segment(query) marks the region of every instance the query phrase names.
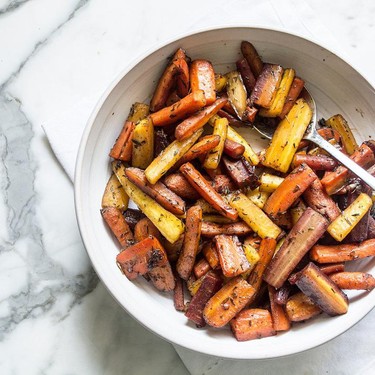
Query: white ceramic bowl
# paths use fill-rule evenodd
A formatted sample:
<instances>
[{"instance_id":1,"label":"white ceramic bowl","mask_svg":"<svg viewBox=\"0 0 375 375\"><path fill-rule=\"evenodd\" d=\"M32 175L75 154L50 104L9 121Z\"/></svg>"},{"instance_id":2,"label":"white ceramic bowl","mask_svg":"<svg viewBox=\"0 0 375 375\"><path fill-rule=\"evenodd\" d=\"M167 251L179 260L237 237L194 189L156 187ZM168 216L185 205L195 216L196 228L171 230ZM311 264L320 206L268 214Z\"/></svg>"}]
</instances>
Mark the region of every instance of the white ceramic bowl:
<instances>
[{"instance_id":1,"label":"white ceramic bowl","mask_svg":"<svg viewBox=\"0 0 375 375\"><path fill-rule=\"evenodd\" d=\"M337 336L355 324L375 306L375 293L348 293L351 301L348 314L333 318L323 315L304 324L297 324L288 332L260 340L238 343L227 329L198 329L186 319L183 314L175 311L171 295L159 293L142 278L130 283L121 273L115 263L118 247L103 221L99 212L102 194L110 172L108 153L118 134L133 102L149 100L157 80L165 66L167 58L179 47L185 48L191 58L205 58L211 60L218 72L227 72L240 55L240 42L247 39L254 44L265 61L278 63L285 67L294 67L298 75L302 77L317 103L319 116L329 116L341 112L351 125L358 140L368 139L373 133L372 125L375 120L375 98L374 89L359 73L335 54L315 43L294 35L274 30L242 27L236 27L204 31L181 38L162 47L140 59L111 85L96 108L85 130L76 167L75 189L76 209L81 235L96 272L113 296L124 309L142 324L168 341L199 352L222 357L244 359L264 359L292 354L315 347ZM264 145L257 135L250 131L245 135L251 144L260 147ZM366 271L375 271L375 261L362 261L360 267Z\"/></svg>"}]
</instances>

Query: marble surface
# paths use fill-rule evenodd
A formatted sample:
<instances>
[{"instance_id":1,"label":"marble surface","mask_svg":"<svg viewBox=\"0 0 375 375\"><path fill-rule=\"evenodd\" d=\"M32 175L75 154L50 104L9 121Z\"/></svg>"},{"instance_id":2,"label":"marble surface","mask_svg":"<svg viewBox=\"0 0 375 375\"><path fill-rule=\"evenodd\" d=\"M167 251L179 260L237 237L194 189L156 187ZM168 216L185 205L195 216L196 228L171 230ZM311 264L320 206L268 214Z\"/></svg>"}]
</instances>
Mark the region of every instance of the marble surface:
<instances>
[{"instance_id":1,"label":"marble surface","mask_svg":"<svg viewBox=\"0 0 375 375\"><path fill-rule=\"evenodd\" d=\"M96 102L110 81L133 59L145 51L145 47L168 39L206 23L211 25L234 22L245 23L256 18L252 12L258 2L241 0L192 1L180 12L176 10L176 1L155 2L144 0L133 2L115 0L0 0L0 184L1 188L0 213L0 374L11 374L189 374L218 373L219 362L210 358L200 358L201 367L194 366L197 357L192 353L183 353L184 364L172 346L141 327L118 306L95 275L81 241L75 219L72 184L50 147L42 127L52 123L63 130L66 123L84 124ZM325 29L327 40L375 85L373 62L375 57L375 5L372 0L329 2L321 0L270 2L282 12L285 4L302 12L298 21L313 35L318 27L321 39ZM350 342L351 366L341 367L339 373L348 374L358 369L356 373L369 374L375 371L374 340L363 335L371 327L375 329L375 310L358 324L333 342L294 358L258 363L245 373L273 373L276 368L282 373L303 373L297 363L308 363L308 373L336 373L334 363L345 363ZM223 368L233 368L238 364L228 361ZM77 146L73 141L70 146L73 156ZM296 14L290 14L291 22L296 22Z\"/></svg>"}]
</instances>

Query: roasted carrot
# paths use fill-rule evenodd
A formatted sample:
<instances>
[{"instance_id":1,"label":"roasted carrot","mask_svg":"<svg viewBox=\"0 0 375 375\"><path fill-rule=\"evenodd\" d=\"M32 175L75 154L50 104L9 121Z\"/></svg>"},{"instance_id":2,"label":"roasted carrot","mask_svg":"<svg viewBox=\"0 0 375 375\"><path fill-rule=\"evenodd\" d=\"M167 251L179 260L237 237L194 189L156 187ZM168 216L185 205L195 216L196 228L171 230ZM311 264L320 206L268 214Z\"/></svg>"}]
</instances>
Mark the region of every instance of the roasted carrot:
<instances>
[{"instance_id":1,"label":"roasted carrot","mask_svg":"<svg viewBox=\"0 0 375 375\"><path fill-rule=\"evenodd\" d=\"M130 280L134 280L137 276L146 274L155 267L165 265L168 261L165 251L158 240L154 237L150 236L123 251L117 255L116 261L119 268L127 277Z\"/></svg>"},{"instance_id":2,"label":"roasted carrot","mask_svg":"<svg viewBox=\"0 0 375 375\"><path fill-rule=\"evenodd\" d=\"M259 253L260 259L251 273L248 279L249 284L252 285L256 292L259 292L262 282L264 273L266 269L271 261L275 251L276 245L276 240L271 238L264 238L261 242L259 249ZM250 302L254 300L255 295L254 294L250 301Z\"/></svg>"},{"instance_id":3,"label":"roasted carrot","mask_svg":"<svg viewBox=\"0 0 375 375\"><path fill-rule=\"evenodd\" d=\"M173 296L174 306L177 311L184 311L185 309L184 296L184 285L182 280L177 274L175 277L175 286Z\"/></svg>"},{"instance_id":4,"label":"roasted carrot","mask_svg":"<svg viewBox=\"0 0 375 375\"><path fill-rule=\"evenodd\" d=\"M151 114L150 116L154 126L163 126L174 123L183 118L201 109L206 105L206 101L203 90L198 90L194 91L183 98L179 101L168 107L163 108Z\"/></svg>"},{"instance_id":5,"label":"roasted carrot","mask_svg":"<svg viewBox=\"0 0 375 375\"><path fill-rule=\"evenodd\" d=\"M326 245L316 245L311 249L310 254L311 259L319 263L329 263L342 262L354 260L364 258L370 256L375 256L375 239L369 239L358 244L354 244Z\"/></svg>"},{"instance_id":6,"label":"roasted carrot","mask_svg":"<svg viewBox=\"0 0 375 375\"><path fill-rule=\"evenodd\" d=\"M297 265L301 261L303 257L324 233L328 225L327 220L317 212L308 207L307 209L289 233L281 247L272 260L266 270L263 279L269 284L276 288L280 288Z\"/></svg>"},{"instance_id":7,"label":"roasted carrot","mask_svg":"<svg viewBox=\"0 0 375 375\"><path fill-rule=\"evenodd\" d=\"M203 312L203 316L207 324L214 327L222 327L228 323L233 318L246 306L256 291L249 283L240 276L237 276L224 285L219 291L208 300Z\"/></svg>"},{"instance_id":8,"label":"roasted carrot","mask_svg":"<svg viewBox=\"0 0 375 375\"><path fill-rule=\"evenodd\" d=\"M221 234L224 235L236 235L241 236L251 234L252 230L244 221L238 221L240 222L225 224L220 224L208 222L202 222L202 236L209 237L214 237Z\"/></svg>"},{"instance_id":9,"label":"roasted carrot","mask_svg":"<svg viewBox=\"0 0 375 375\"><path fill-rule=\"evenodd\" d=\"M184 234L182 234L174 243L170 243L169 241L163 239L162 243L165 250L167 254L168 258L172 263L176 262L178 258L182 248L184 238Z\"/></svg>"},{"instance_id":10,"label":"roasted carrot","mask_svg":"<svg viewBox=\"0 0 375 375\"><path fill-rule=\"evenodd\" d=\"M249 42L245 41L241 41L241 51L243 55L247 61L251 69L251 70L256 78L260 75L263 68L263 64L262 60L254 46L254 45Z\"/></svg>"},{"instance_id":11,"label":"roasted carrot","mask_svg":"<svg viewBox=\"0 0 375 375\"><path fill-rule=\"evenodd\" d=\"M189 90L190 86L189 67L185 56L184 58L180 58L176 59L173 63L177 66L178 70L178 73L176 77L177 94L178 94L181 99L187 95L188 95Z\"/></svg>"},{"instance_id":12,"label":"roasted carrot","mask_svg":"<svg viewBox=\"0 0 375 375\"><path fill-rule=\"evenodd\" d=\"M338 272L330 275L330 279L341 289L346 289L367 290L371 290L375 288L375 278L371 274L363 272Z\"/></svg>"},{"instance_id":13,"label":"roasted carrot","mask_svg":"<svg viewBox=\"0 0 375 375\"><path fill-rule=\"evenodd\" d=\"M224 143L224 150L223 150L225 154L235 159L236 159L240 158L245 150L245 147L241 144L232 140L226 139Z\"/></svg>"},{"instance_id":14,"label":"roasted carrot","mask_svg":"<svg viewBox=\"0 0 375 375\"><path fill-rule=\"evenodd\" d=\"M218 111L217 115L221 117L227 119L230 126L238 127L242 127L246 126L246 122L240 120L232 114L231 114L227 111L223 109L222 109Z\"/></svg>"},{"instance_id":15,"label":"roasted carrot","mask_svg":"<svg viewBox=\"0 0 375 375\"><path fill-rule=\"evenodd\" d=\"M186 154L175 164L174 168L179 168L183 164L190 161L206 155L207 153L218 145L220 141L220 136L216 135L208 135L201 138L196 144L192 146Z\"/></svg>"},{"instance_id":16,"label":"roasted carrot","mask_svg":"<svg viewBox=\"0 0 375 375\"><path fill-rule=\"evenodd\" d=\"M334 171L326 173L321 181L327 193L331 195L335 193L344 186L348 179L351 175L348 169L341 165ZM352 160L362 167L366 168L375 162L374 154L370 147L363 143L358 149L356 149L350 157Z\"/></svg>"},{"instance_id":17,"label":"roasted carrot","mask_svg":"<svg viewBox=\"0 0 375 375\"><path fill-rule=\"evenodd\" d=\"M163 265L156 266L149 270L148 275L155 288L160 291L166 292L173 291L175 287L175 279L169 260L167 263Z\"/></svg>"},{"instance_id":18,"label":"roasted carrot","mask_svg":"<svg viewBox=\"0 0 375 375\"><path fill-rule=\"evenodd\" d=\"M131 230L134 230L135 226L139 220L140 220L146 216L140 210L136 209L128 208L123 214L124 217Z\"/></svg>"},{"instance_id":19,"label":"roasted carrot","mask_svg":"<svg viewBox=\"0 0 375 375\"><path fill-rule=\"evenodd\" d=\"M254 173L253 166L249 165L248 169L245 163L247 163L246 159L240 159L238 160L232 159L226 156L222 156L222 162L228 174L234 182L238 188L243 188L248 187L251 189L255 189L259 184L258 180L258 176Z\"/></svg>"},{"instance_id":20,"label":"roasted carrot","mask_svg":"<svg viewBox=\"0 0 375 375\"><path fill-rule=\"evenodd\" d=\"M232 191L236 190L237 189L233 182L227 175L222 174L218 174L213 177L213 178L211 182L212 186L219 194L223 194L225 195Z\"/></svg>"},{"instance_id":21,"label":"roasted carrot","mask_svg":"<svg viewBox=\"0 0 375 375\"><path fill-rule=\"evenodd\" d=\"M285 212L301 195L318 176L306 164L302 164L293 170L283 181L267 200L263 210L271 217L275 218L279 214Z\"/></svg>"},{"instance_id":22,"label":"roasted carrot","mask_svg":"<svg viewBox=\"0 0 375 375\"><path fill-rule=\"evenodd\" d=\"M232 331L235 337L239 341L245 341L267 337L275 335L277 331L274 326L272 317L269 311L265 309L254 308L252 309L247 309L240 312L230 323Z\"/></svg>"},{"instance_id":23,"label":"roasted carrot","mask_svg":"<svg viewBox=\"0 0 375 375\"><path fill-rule=\"evenodd\" d=\"M130 246L134 243L134 239L133 234L120 210L115 207L106 207L101 210L102 217L108 225L113 233L116 237L120 244L122 248L126 248Z\"/></svg>"},{"instance_id":24,"label":"roasted carrot","mask_svg":"<svg viewBox=\"0 0 375 375\"><path fill-rule=\"evenodd\" d=\"M315 155L301 154L299 153L294 156L292 163L292 166L295 168L303 163L308 165L311 169L316 170L332 171L336 167L338 163L333 159L325 155Z\"/></svg>"},{"instance_id":25,"label":"roasted carrot","mask_svg":"<svg viewBox=\"0 0 375 375\"><path fill-rule=\"evenodd\" d=\"M183 215L185 212L185 202L176 194L159 181L154 184L150 184L147 180L144 171L138 168L126 168L125 172L128 179L141 189L144 192L154 199L167 210L177 215Z\"/></svg>"},{"instance_id":26,"label":"roasted carrot","mask_svg":"<svg viewBox=\"0 0 375 375\"><path fill-rule=\"evenodd\" d=\"M276 289L268 284L268 289L270 304L272 318L273 324L275 331L286 331L290 329L291 323L282 305L278 304L276 301Z\"/></svg>"},{"instance_id":27,"label":"roasted carrot","mask_svg":"<svg viewBox=\"0 0 375 375\"><path fill-rule=\"evenodd\" d=\"M242 78L242 80L246 88L247 93L250 94L254 88L256 83L256 80L254 75L249 65L247 60L244 58L237 60L236 65L237 69L240 73Z\"/></svg>"},{"instance_id":28,"label":"roasted carrot","mask_svg":"<svg viewBox=\"0 0 375 375\"><path fill-rule=\"evenodd\" d=\"M203 90L207 101L207 105L211 104L216 100L215 81L215 73L212 64L208 61L199 59L191 62L190 69L190 83L192 91Z\"/></svg>"},{"instance_id":29,"label":"roasted carrot","mask_svg":"<svg viewBox=\"0 0 375 375\"><path fill-rule=\"evenodd\" d=\"M145 217L140 220L139 220L135 226L134 231L134 237L136 242L139 242L146 238L150 236L152 236L156 238L160 241L161 241L161 235L159 231L156 227L151 221L151 220L146 217Z\"/></svg>"},{"instance_id":30,"label":"roasted carrot","mask_svg":"<svg viewBox=\"0 0 375 375\"><path fill-rule=\"evenodd\" d=\"M301 78L297 77L294 77L292 84L286 99L285 102L284 106L279 116L282 119L287 115L293 106L295 102L299 96L304 86L304 82Z\"/></svg>"},{"instance_id":31,"label":"roasted carrot","mask_svg":"<svg viewBox=\"0 0 375 375\"><path fill-rule=\"evenodd\" d=\"M314 263L310 262L309 264L295 275L294 275L293 279L299 289L309 297L324 311L329 315L334 316L344 314L348 311L348 298L335 283L318 268Z\"/></svg>"},{"instance_id":32,"label":"roasted carrot","mask_svg":"<svg viewBox=\"0 0 375 375\"><path fill-rule=\"evenodd\" d=\"M209 300L220 288L222 284L221 278L214 272L210 271L204 276L200 286L196 293L194 295L188 306L185 316L189 319L196 323L198 327L202 327L206 325L205 320L203 316L203 312L206 304Z\"/></svg>"},{"instance_id":33,"label":"roasted carrot","mask_svg":"<svg viewBox=\"0 0 375 375\"><path fill-rule=\"evenodd\" d=\"M237 211L228 205L224 200L213 188L209 183L192 164L188 163L184 163L180 168L181 173L186 177L189 182L206 201L211 204L213 208L214 208L224 216L229 218L233 220L237 219L238 215Z\"/></svg>"},{"instance_id":34,"label":"roasted carrot","mask_svg":"<svg viewBox=\"0 0 375 375\"><path fill-rule=\"evenodd\" d=\"M186 199L196 200L200 197L199 193L195 190L185 177L180 173L173 173L175 174L171 174L164 178L164 182L167 187L179 196L180 196Z\"/></svg>"},{"instance_id":35,"label":"roasted carrot","mask_svg":"<svg viewBox=\"0 0 375 375\"><path fill-rule=\"evenodd\" d=\"M325 274L328 275L344 271L345 267L343 262L339 262L341 263L334 263L324 264L319 266L320 270Z\"/></svg>"},{"instance_id":36,"label":"roasted carrot","mask_svg":"<svg viewBox=\"0 0 375 375\"><path fill-rule=\"evenodd\" d=\"M246 257L241 244L237 236L217 235L214 239L222 271L225 277L234 277L243 273L247 271L251 267Z\"/></svg>"},{"instance_id":37,"label":"roasted carrot","mask_svg":"<svg viewBox=\"0 0 375 375\"><path fill-rule=\"evenodd\" d=\"M205 258L209 264L211 268L215 270L216 269L220 268L220 263L218 255L216 248L216 246L212 240L204 245L202 251L202 252Z\"/></svg>"},{"instance_id":38,"label":"roasted carrot","mask_svg":"<svg viewBox=\"0 0 375 375\"><path fill-rule=\"evenodd\" d=\"M195 263L193 269L194 273L197 278L198 279L206 274L211 270L211 267L207 260L205 258L201 258L200 260Z\"/></svg>"},{"instance_id":39,"label":"roasted carrot","mask_svg":"<svg viewBox=\"0 0 375 375\"><path fill-rule=\"evenodd\" d=\"M329 220L331 222L337 218L341 213L341 212L337 205L333 200L326 192L323 187L319 179L315 179L303 194L303 198L304 198L308 206L309 206Z\"/></svg>"},{"instance_id":40,"label":"roasted carrot","mask_svg":"<svg viewBox=\"0 0 375 375\"><path fill-rule=\"evenodd\" d=\"M201 235L202 213L202 209L198 206L193 206L189 208L186 214L186 228L185 232L183 245L177 263L176 268L178 273L182 279L187 280L191 273L193 269Z\"/></svg>"},{"instance_id":41,"label":"roasted carrot","mask_svg":"<svg viewBox=\"0 0 375 375\"><path fill-rule=\"evenodd\" d=\"M210 105L206 107L197 113L188 118L184 120L176 127L175 131L175 135L176 139L181 140L185 139L189 137L196 131L204 126L212 116L216 114L223 106L227 101L227 97L220 97Z\"/></svg>"},{"instance_id":42,"label":"roasted carrot","mask_svg":"<svg viewBox=\"0 0 375 375\"><path fill-rule=\"evenodd\" d=\"M262 107L266 108L270 108L272 102L275 96L281 81L283 73L283 69L280 65L272 64L264 64L262 71L257 80L253 91L250 96L250 102Z\"/></svg>"},{"instance_id":43,"label":"roasted carrot","mask_svg":"<svg viewBox=\"0 0 375 375\"><path fill-rule=\"evenodd\" d=\"M126 121L121 132L109 154L112 158L124 161L130 161L132 153L132 135L134 131L134 127L135 127L134 123L130 121Z\"/></svg>"},{"instance_id":44,"label":"roasted carrot","mask_svg":"<svg viewBox=\"0 0 375 375\"><path fill-rule=\"evenodd\" d=\"M298 292L290 297L286 303L285 310L286 308L286 313L290 321L294 322L305 321L321 313L322 311L319 306L314 303L307 295L301 292Z\"/></svg>"}]
</instances>

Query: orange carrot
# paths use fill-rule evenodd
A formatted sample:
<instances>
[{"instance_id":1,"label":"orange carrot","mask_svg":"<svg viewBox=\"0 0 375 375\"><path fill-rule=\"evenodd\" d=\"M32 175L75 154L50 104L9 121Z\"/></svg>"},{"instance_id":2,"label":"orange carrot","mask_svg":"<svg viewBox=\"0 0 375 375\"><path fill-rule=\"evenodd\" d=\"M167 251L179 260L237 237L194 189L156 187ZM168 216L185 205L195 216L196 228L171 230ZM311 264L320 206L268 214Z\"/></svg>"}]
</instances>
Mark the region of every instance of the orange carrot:
<instances>
[{"instance_id":1,"label":"orange carrot","mask_svg":"<svg viewBox=\"0 0 375 375\"><path fill-rule=\"evenodd\" d=\"M199 112L184 120L176 127L175 131L175 135L176 139L181 140L188 138L196 131L204 126L212 116L216 114L223 106L227 102L228 98L226 97L219 98L213 103L210 106L206 107Z\"/></svg>"},{"instance_id":2,"label":"orange carrot","mask_svg":"<svg viewBox=\"0 0 375 375\"><path fill-rule=\"evenodd\" d=\"M283 181L271 195L267 200L264 207L264 211L271 217L275 217L279 214L285 212L299 197L317 177L313 170L305 164L302 164L293 170Z\"/></svg>"},{"instance_id":3,"label":"orange carrot","mask_svg":"<svg viewBox=\"0 0 375 375\"><path fill-rule=\"evenodd\" d=\"M186 177L189 182L206 201L211 204L213 208L220 212L223 216L227 217L232 220L236 220L238 216L237 211L227 204L221 196L222 195L218 194L210 184L200 173L193 165L189 163L184 163L180 168L181 173Z\"/></svg>"},{"instance_id":4,"label":"orange carrot","mask_svg":"<svg viewBox=\"0 0 375 375\"><path fill-rule=\"evenodd\" d=\"M341 263L331 263L320 265L319 267L322 272L327 275L334 274L334 273L343 272L345 267L344 264L344 262L339 262Z\"/></svg>"},{"instance_id":5,"label":"orange carrot","mask_svg":"<svg viewBox=\"0 0 375 375\"><path fill-rule=\"evenodd\" d=\"M205 60L193 60L190 66L190 81L191 89L193 92L197 90L203 90L207 101L207 105L211 104L216 100L215 83L215 74L212 65L209 61Z\"/></svg>"},{"instance_id":6,"label":"orange carrot","mask_svg":"<svg viewBox=\"0 0 375 375\"><path fill-rule=\"evenodd\" d=\"M131 121L126 121L120 134L110 152L109 156L115 159L126 161L130 161L132 153L132 135L134 130L135 124Z\"/></svg>"},{"instance_id":7,"label":"orange carrot","mask_svg":"<svg viewBox=\"0 0 375 375\"><path fill-rule=\"evenodd\" d=\"M163 126L174 123L183 118L201 109L206 105L206 101L203 90L198 90L189 94L177 102L172 105L168 107L163 108L158 111L151 114L150 116L154 126Z\"/></svg>"},{"instance_id":8,"label":"orange carrot","mask_svg":"<svg viewBox=\"0 0 375 375\"><path fill-rule=\"evenodd\" d=\"M241 144L232 140L228 139L226 139L224 145L224 153L233 158L236 159L240 158L245 150L245 147Z\"/></svg>"},{"instance_id":9,"label":"orange carrot","mask_svg":"<svg viewBox=\"0 0 375 375\"><path fill-rule=\"evenodd\" d=\"M201 258L198 262L196 262L193 268L194 274L196 277L198 279L206 274L206 273L210 271L211 269L210 265L205 258Z\"/></svg>"},{"instance_id":10,"label":"orange carrot","mask_svg":"<svg viewBox=\"0 0 375 375\"><path fill-rule=\"evenodd\" d=\"M215 244L211 241L205 245L202 250L203 254L208 262L212 269L216 269L220 268L220 263L218 255Z\"/></svg>"},{"instance_id":11,"label":"orange carrot","mask_svg":"<svg viewBox=\"0 0 375 375\"><path fill-rule=\"evenodd\" d=\"M338 272L330 275L331 280L341 289L346 289L367 290L371 290L375 288L375 278L370 274L363 272Z\"/></svg>"},{"instance_id":12,"label":"orange carrot","mask_svg":"<svg viewBox=\"0 0 375 375\"><path fill-rule=\"evenodd\" d=\"M301 78L297 77L294 77L291 87L288 94L283 108L282 111L279 116L282 120L285 117L293 106L295 102L299 96L304 86L304 82Z\"/></svg>"},{"instance_id":13,"label":"orange carrot","mask_svg":"<svg viewBox=\"0 0 375 375\"><path fill-rule=\"evenodd\" d=\"M357 244L344 244L328 246L329 245L316 245L311 249L310 254L311 259L319 263L330 263L350 261L352 260L364 258L370 256L375 256L375 239L370 239Z\"/></svg>"},{"instance_id":14,"label":"orange carrot","mask_svg":"<svg viewBox=\"0 0 375 375\"><path fill-rule=\"evenodd\" d=\"M341 165L334 171L326 173L321 181L325 189L329 195L336 193L339 189L343 187L351 175L350 171L344 166ZM366 168L375 162L374 154L370 147L363 143L350 157L352 160L362 167Z\"/></svg>"},{"instance_id":15,"label":"orange carrot","mask_svg":"<svg viewBox=\"0 0 375 375\"><path fill-rule=\"evenodd\" d=\"M134 237L136 242L139 242L146 238L150 236L150 235L156 238L157 238L160 242L162 237L161 234L157 228L152 222L149 218L145 217L140 220L139 220L135 226L134 231Z\"/></svg>"},{"instance_id":16,"label":"orange carrot","mask_svg":"<svg viewBox=\"0 0 375 375\"><path fill-rule=\"evenodd\" d=\"M137 276L146 274L155 267L164 265L168 262L166 254L159 241L154 237L150 236L121 252L116 258L117 264L121 271L126 275L129 280L134 280Z\"/></svg>"},{"instance_id":17,"label":"orange carrot","mask_svg":"<svg viewBox=\"0 0 375 375\"><path fill-rule=\"evenodd\" d=\"M291 324L289 319L282 305L281 305L276 302L276 289L270 285L268 285L268 289L270 302L271 312L272 316L273 324L275 331L285 331L290 329Z\"/></svg>"},{"instance_id":18,"label":"orange carrot","mask_svg":"<svg viewBox=\"0 0 375 375\"><path fill-rule=\"evenodd\" d=\"M179 196L183 198L188 199L195 200L199 198L200 196L198 193L181 173L173 173L164 178L164 184L171 190Z\"/></svg>"},{"instance_id":19,"label":"orange carrot","mask_svg":"<svg viewBox=\"0 0 375 375\"><path fill-rule=\"evenodd\" d=\"M253 309L247 309L240 312L230 323L232 331L234 335L238 341L245 341L267 337L272 336L276 334L273 323L271 314L268 310L264 309L255 308Z\"/></svg>"},{"instance_id":20,"label":"orange carrot","mask_svg":"<svg viewBox=\"0 0 375 375\"><path fill-rule=\"evenodd\" d=\"M189 71L189 67L185 57L181 58L177 58L173 63L177 66L178 70L178 74L176 78L177 92L180 98L184 97L188 94L190 85Z\"/></svg>"}]
</instances>

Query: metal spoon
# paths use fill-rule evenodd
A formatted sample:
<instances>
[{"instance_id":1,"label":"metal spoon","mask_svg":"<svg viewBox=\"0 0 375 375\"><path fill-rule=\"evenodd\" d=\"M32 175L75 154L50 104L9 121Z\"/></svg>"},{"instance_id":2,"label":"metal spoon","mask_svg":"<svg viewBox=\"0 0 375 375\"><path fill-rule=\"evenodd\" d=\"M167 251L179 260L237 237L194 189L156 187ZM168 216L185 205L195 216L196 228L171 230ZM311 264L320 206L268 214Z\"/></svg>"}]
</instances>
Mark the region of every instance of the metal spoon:
<instances>
[{"instance_id":1,"label":"metal spoon","mask_svg":"<svg viewBox=\"0 0 375 375\"><path fill-rule=\"evenodd\" d=\"M352 172L360 178L375 191L375 177L370 174L364 169L319 135L316 129L317 120L316 105L314 99L305 87L300 96L304 98L311 108L313 113L311 121L304 135L303 139L311 141L327 152ZM276 129L258 121L253 126L256 130L266 138L271 139Z\"/></svg>"}]
</instances>

